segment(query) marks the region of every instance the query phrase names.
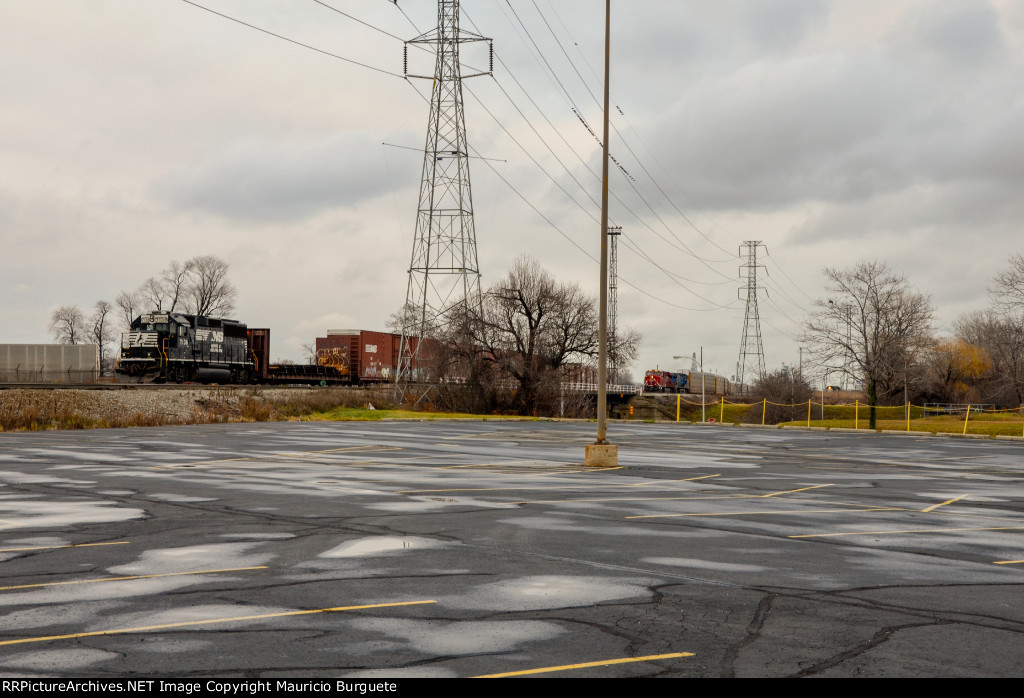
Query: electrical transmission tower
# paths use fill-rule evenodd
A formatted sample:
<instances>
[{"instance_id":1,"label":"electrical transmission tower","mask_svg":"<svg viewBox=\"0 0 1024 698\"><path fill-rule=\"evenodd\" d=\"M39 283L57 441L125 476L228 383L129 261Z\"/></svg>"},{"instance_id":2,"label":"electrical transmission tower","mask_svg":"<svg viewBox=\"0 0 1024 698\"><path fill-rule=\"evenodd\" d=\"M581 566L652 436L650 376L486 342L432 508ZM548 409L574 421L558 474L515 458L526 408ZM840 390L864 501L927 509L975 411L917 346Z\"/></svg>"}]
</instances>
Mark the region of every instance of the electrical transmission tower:
<instances>
[{"instance_id":1,"label":"electrical transmission tower","mask_svg":"<svg viewBox=\"0 0 1024 698\"><path fill-rule=\"evenodd\" d=\"M619 357L617 337L617 241L622 232L621 226L608 228L609 244L608 308L608 344L609 350L608 355L609 375L612 383L618 383Z\"/></svg>"},{"instance_id":2,"label":"electrical transmission tower","mask_svg":"<svg viewBox=\"0 0 1024 698\"><path fill-rule=\"evenodd\" d=\"M400 393L401 385L413 381L429 380L433 353L430 344L431 330L465 310L470 299L480 297L480 283L469 170L469 157L463 106L462 79L489 73L461 76L460 44L491 40L460 29L459 0L438 0L437 28L408 41L405 50L405 76L429 79L433 81L414 242L409 270L406 300L402 313L402 336L395 379ZM434 76L408 74L408 44L429 46L436 56ZM493 72L493 50L491 46L491 67Z\"/></svg>"},{"instance_id":3,"label":"electrical transmission tower","mask_svg":"<svg viewBox=\"0 0 1024 698\"><path fill-rule=\"evenodd\" d=\"M764 266L757 263L757 248L765 246L759 241L745 241L739 250L742 258L746 249L746 262L740 269L746 273L747 287L739 290L741 301L744 290L746 294L746 307L741 344L737 366L737 381L743 390L745 378L749 378L751 372L756 369L756 378L762 378L765 372L764 352L760 327L757 295L759 288L757 284L757 269Z\"/></svg>"}]
</instances>

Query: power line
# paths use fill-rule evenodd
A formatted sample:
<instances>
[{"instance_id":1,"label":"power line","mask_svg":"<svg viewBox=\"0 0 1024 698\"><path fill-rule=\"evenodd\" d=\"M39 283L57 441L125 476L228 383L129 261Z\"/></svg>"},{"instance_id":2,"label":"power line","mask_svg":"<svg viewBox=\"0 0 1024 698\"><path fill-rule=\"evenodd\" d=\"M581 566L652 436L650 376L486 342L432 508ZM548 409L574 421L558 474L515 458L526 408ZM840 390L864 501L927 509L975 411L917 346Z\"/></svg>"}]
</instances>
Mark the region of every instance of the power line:
<instances>
[{"instance_id":1,"label":"power line","mask_svg":"<svg viewBox=\"0 0 1024 698\"><path fill-rule=\"evenodd\" d=\"M382 69L351 59L345 57L290 38L217 11L190 0L181 0L183 2L197 8L252 29L299 46L333 58L391 76L405 78L405 76ZM572 244L593 261L597 262L592 255L580 246L548 218L520 192L503 176L492 166L488 164L489 168L526 203L547 222ZM657 263L647 254L638 248L634 249L631 245L627 245L627 248L656 267L669 277L673 282L680 286L689 293L719 308L727 308L730 306L725 306L714 302L696 293L682 285L678 280L681 276L669 271ZM474 95L477 100L510 137L530 158L536 166L542 170L579 208L586 211L586 207L583 206L564 189L529 153L505 128L493 113L489 111L480 99ZM643 289L624 278L622 278L623 283L644 295L667 305L680 309L701 312L711 311L709 309L691 308L677 304L655 295ZM401 40L399 37L346 13L339 10L319 0L313 0L318 4L358 22L368 27L393 38ZM657 235L657 232L641 219L619 200L622 205L647 227ZM551 151L553 155L559 163L567 172L571 172L567 166ZM419 31L415 24L401 8L399 9L414 28ZM531 100L548 122L554 128L550 121L532 98ZM543 138L530 123L530 126L543 142ZM517 110L524 119L529 123L529 121L517 106ZM521 85L516 79L517 84L526 94L530 94ZM514 105L514 102L504 89L500 88ZM714 283L712 282L703 282L686 279L692 283ZM587 190L573 177L577 184L583 191ZM486 162L489 160L481 156L477 153L476 157L478 157ZM592 219L594 214L588 213ZM475 148L472 148L473 152L477 152ZM636 192L643 198L639 191ZM580 156L573 151L578 157ZM565 142L564 136L562 139Z\"/></svg>"},{"instance_id":2,"label":"power line","mask_svg":"<svg viewBox=\"0 0 1024 698\"><path fill-rule=\"evenodd\" d=\"M618 128L613 124L617 136L644 172L666 200L687 223L706 240L723 252L732 255L729 251L723 248L710 238L677 206L647 169L643 162L631 147L628 141ZM600 107L596 97L583 76L566 50L561 40L550 24L535 0L531 0L534 7L544 23L552 37L587 91L598 105ZM732 257L727 260L708 260L718 262L731 261ZM619 108L620 114L624 115ZM691 251L692 255L697 255Z\"/></svg>"},{"instance_id":3,"label":"power line","mask_svg":"<svg viewBox=\"0 0 1024 698\"><path fill-rule=\"evenodd\" d=\"M621 172L626 175L629 184L636 194L674 239L682 246L682 250L705 266L714 273L732 283L733 279L722 273L710 265L709 262L712 261L717 262L730 261L732 260L708 260L698 254L685 243L679 237L664 220L640 190L636 187L635 180L625 169L621 164L616 161ZM582 111L574 100L563 82L559 78L553 67L546 57L520 16L519 15L507 0L506 3L519 24L522 28L529 40L529 43L540 57L550 74L548 78L553 77L555 82L562 92L576 115L581 121L590 134L596 138L597 138L592 129L586 123L582 115ZM653 182L655 181L648 171L643 166L636 154L630 147L627 141L613 124L616 133L622 141L625 146L645 171L647 175ZM569 60L574 70L580 78L588 92L597 104L596 98L577 69L568 56L557 37L556 35L555 38L563 52ZM639 216L630 211L639 222L653 232L655 232L651 226ZM692 227L699 232L701 232L689 218L675 207L680 214ZM554 35L553 31L540 11L541 10L535 7L541 15L547 25L549 30ZM613 194L618 202L622 205L625 206L621 199ZM657 235L667 242L660 234ZM520 34L521 40L525 42ZM601 140L597 139L599 144ZM600 107L600 103L598 103L599 109ZM668 200L672 203L670 199Z\"/></svg>"},{"instance_id":4,"label":"power line","mask_svg":"<svg viewBox=\"0 0 1024 698\"><path fill-rule=\"evenodd\" d=\"M190 0L180 0L183 2L199 9L204 10L220 17L282 40L357 66L387 75L404 79L403 75L372 66L298 41L257 26L199 4Z\"/></svg>"},{"instance_id":5,"label":"power line","mask_svg":"<svg viewBox=\"0 0 1024 698\"><path fill-rule=\"evenodd\" d=\"M400 41L405 42L404 38L386 31L354 16L332 6L321 0L311 0L314 2L336 13L344 16L356 22L385 35ZM429 49L422 48L426 51Z\"/></svg>"}]
</instances>

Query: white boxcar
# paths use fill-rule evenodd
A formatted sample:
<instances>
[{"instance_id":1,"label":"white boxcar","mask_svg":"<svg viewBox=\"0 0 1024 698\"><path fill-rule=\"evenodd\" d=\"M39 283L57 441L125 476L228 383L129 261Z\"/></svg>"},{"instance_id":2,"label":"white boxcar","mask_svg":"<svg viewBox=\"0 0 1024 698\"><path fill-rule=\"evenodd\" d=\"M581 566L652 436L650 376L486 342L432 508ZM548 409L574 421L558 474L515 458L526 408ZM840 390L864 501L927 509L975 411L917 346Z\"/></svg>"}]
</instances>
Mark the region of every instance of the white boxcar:
<instances>
[{"instance_id":1,"label":"white boxcar","mask_svg":"<svg viewBox=\"0 0 1024 698\"><path fill-rule=\"evenodd\" d=\"M83 383L94 382L100 375L98 346L89 344L81 345L39 344L0 344L0 383Z\"/></svg>"}]
</instances>

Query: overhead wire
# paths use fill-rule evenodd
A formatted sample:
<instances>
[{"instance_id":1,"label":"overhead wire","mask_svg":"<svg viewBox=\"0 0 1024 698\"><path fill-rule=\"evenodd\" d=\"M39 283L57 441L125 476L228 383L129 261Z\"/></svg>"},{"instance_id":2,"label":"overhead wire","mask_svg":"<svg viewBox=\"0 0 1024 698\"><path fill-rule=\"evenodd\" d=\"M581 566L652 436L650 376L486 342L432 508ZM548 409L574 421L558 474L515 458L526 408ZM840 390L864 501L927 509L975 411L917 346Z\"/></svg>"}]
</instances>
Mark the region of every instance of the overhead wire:
<instances>
[{"instance_id":1,"label":"overhead wire","mask_svg":"<svg viewBox=\"0 0 1024 698\"><path fill-rule=\"evenodd\" d=\"M369 65L311 45L301 42L234 17L207 7L191 0L180 0L183 2L197 8L218 16L246 27L293 44L342 61L348 63L390 76L402 78L412 86L412 83L407 80L406 76ZM572 244L594 262L598 261L597 260L545 215L502 175L489 163L487 158L483 158L475 149L471 147L480 159L484 161L492 171L496 175L541 217ZM642 256L666 274L672 280L693 295L707 302L720 308L728 308L729 306L718 304L705 298L682 285L675 277L678 277L663 267L652 260L649 255L631 247L627 244L630 250ZM677 304L655 295L637 286L628 280L620 276L620 281L638 292L662 303L676 308L693 311L709 311L713 309L707 309L691 308ZM347 13L342 12L331 6L319 0L314 0L314 2L356 21L391 37L400 40L400 38L363 21L353 17ZM583 206L566 192L562 186L558 185L561 190L578 206L585 211L586 207ZM550 176L544 168L531 157L531 160L557 184L557 180ZM402 9L403 14L413 27L418 30L415 24ZM491 114L495 121L501 125L499 120ZM568 171L568 169L560 160L560 164ZM484 107L483 103L477 97L477 101ZM588 213L592 219L597 220L593 215ZM423 98L417 89L416 93ZM503 130L507 130L502 126ZM523 148L524 152L528 152Z\"/></svg>"},{"instance_id":2,"label":"overhead wire","mask_svg":"<svg viewBox=\"0 0 1024 698\"><path fill-rule=\"evenodd\" d=\"M486 166L528 206L564 238L593 262L598 264L598 260L538 208L535 204L492 165L489 158L482 158ZM681 305L665 299L647 291L620 275L619 281L638 292L652 299L677 309L698 312L711 312L716 308L695 308ZM410 81L410 85L421 99L429 103L430 99L421 94ZM671 277L671 273L666 270L648 257L644 256L653 264ZM690 293L708 302L721 308L728 308L707 300L687 289ZM467 144L468 148L479 156L479 152L474 146ZM586 212L586 210L566 192L564 193ZM538 167L550 177L552 176L539 164L535 162ZM595 223L600 221L591 214L588 214ZM487 107L481 102L481 106L487 111ZM515 137L509 136L516 142Z\"/></svg>"},{"instance_id":3,"label":"overhead wire","mask_svg":"<svg viewBox=\"0 0 1024 698\"><path fill-rule=\"evenodd\" d=\"M600 206L587 189L579 181L573 172L554 151L504 87L495 79L495 84L508 100L545 147L595 206ZM554 126L518 80L512 76L514 81L527 96L547 122L582 164L594 177L600 183L601 178L568 142ZM612 197L643 226L647 228L667 244L681 251L688 252L687 248L681 248L676 246L652 227L615 193L611 192ZM543 168L523 145L517 141L494 114L483 103L479 96L470 89L465 88L496 122L538 167ZM675 276L688 282L706 285L720 285L726 283L731 283L735 280L728 278L721 282L712 282L689 279L677 274ZM562 187L551 175L545 172L550 179L560 188ZM574 199L574 203L581 205ZM495 58L501 62L500 57Z\"/></svg>"},{"instance_id":4,"label":"overhead wire","mask_svg":"<svg viewBox=\"0 0 1024 698\"><path fill-rule=\"evenodd\" d=\"M509 76L515 83L550 127L579 161L593 176L596 181L601 182L601 176L595 171L591 167L569 143L561 132L551 121L545 112L535 101L529 91L525 89L512 70L505 63L496 51L495 57L501 66L507 71ZM497 79L492 76L497 86L539 139L577 185L586 192L573 173L557 155L504 87ZM681 246L677 246L652 227L647 221L638 214L615 193L611 192L611 197L638 221L641 225L649 230L667 244L681 251L695 256L692 250L678 239L664 221L661 221ZM695 283L703 285L721 285L735 282L735 280L712 268L714 272L723 277L724 281L714 282L691 279L674 272L669 272L659 265L659 268L676 278L691 283ZM705 301L724 308L729 306L723 306L703 297L689 289L685 289L689 292ZM497 118L483 104L481 99L474 93L470 93L497 122ZM643 194L637 190L635 184L630 184L643 200ZM479 29L467 14L467 18L479 33ZM596 202L588 191L586 194L596 206ZM650 255L644 254L644 258L650 260ZM532 158L528 151L524 150L528 157ZM503 130L508 131L499 123ZM654 211L656 217L661 218ZM653 210L649 203L645 201L648 205ZM522 148L522 144L516 143Z\"/></svg>"},{"instance_id":5,"label":"overhead wire","mask_svg":"<svg viewBox=\"0 0 1024 698\"><path fill-rule=\"evenodd\" d=\"M790 283L794 287L810 301L814 303L815 299L810 296L798 285L795 282L785 270L781 263L772 256L766 246L765 250L766 256L772 258L776 266L783 275Z\"/></svg>"},{"instance_id":6,"label":"overhead wire","mask_svg":"<svg viewBox=\"0 0 1024 698\"><path fill-rule=\"evenodd\" d=\"M478 103L508 136L523 152L551 181L557 187L578 207L594 222L598 224L599 220L593 212L584 206L569 193L556 178L547 171L542 164L537 161L534 157L505 126L470 88L464 86L465 90L476 99ZM718 308L728 308L729 306L720 304L701 295L688 288L681 283L678 276L670 272L645 253L640 253L641 257L646 260L667 275L673 283L675 283L692 295L705 302ZM556 154L549 150L555 158L570 175L580 188L586 191L579 182L572 174ZM595 207L599 207L598 203L589 193L585 193ZM545 220L551 221L545 215ZM692 310L697 310L699 309L686 308ZM502 180L508 182L503 177Z\"/></svg>"},{"instance_id":7,"label":"overhead wire","mask_svg":"<svg viewBox=\"0 0 1024 698\"><path fill-rule=\"evenodd\" d=\"M623 145L666 200L681 217L699 234L706 240L724 253L732 255L730 251L723 248L716 242L708 236L677 206L647 169L643 162L633 150L628 141L613 123L612 126ZM561 40L538 5L536 0L530 0L541 19L564 56L598 107L603 110L603 105L598 101L597 97L591 89L586 80L565 48ZM718 262L732 261L731 260L710 260ZM618 109L619 113L624 117L622 110ZM563 29L568 33L563 22ZM591 73L595 72L591 67Z\"/></svg>"},{"instance_id":8,"label":"overhead wire","mask_svg":"<svg viewBox=\"0 0 1024 698\"><path fill-rule=\"evenodd\" d=\"M626 175L627 181L636 194L674 239L683 247L685 252L698 261L714 273L727 279L730 278L710 265L711 262L718 263L728 261L733 261L734 257L727 260L710 260L698 254L692 249L678 236L661 216L640 190L636 187L635 180L620 164L619 170ZM582 115L582 111L565 86L558 77L553 67L544 54L523 20L511 5L510 0L505 0L505 4L509 7L513 15L519 23L529 40L529 43L540 56L543 62L566 98L575 113L590 133L594 135L593 131L585 121ZM612 127L627 149L639 163L639 159L618 130L613 123ZM597 99L584 80L584 86L599 108L603 110L603 106L597 102ZM556 35L555 38L566 57L569 58ZM569 59L577 75L583 80L582 76ZM684 215L684 219L693 227L693 223ZM653 180L649 172L644 168L648 176ZM645 226L653 231L649 224L645 224ZM550 26L542 16L550 31ZM639 216L636 216L639 221L644 222ZM522 33L517 32L522 40ZM539 8L536 9L540 12Z\"/></svg>"},{"instance_id":9,"label":"overhead wire","mask_svg":"<svg viewBox=\"0 0 1024 698\"><path fill-rule=\"evenodd\" d=\"M687 222L698 234L721 251L732 254L703 231L688 215L679 208L654 176L649 171L643 161L632 148L628 141L613 123L612 125L618 137L644 173L681 218ZM552 37L591 97L598 106L604 108L598 103L597 98L573 60L569 55L562 41L549 22L535 0L530 0ZM692 200L685 194L653 153L640 134L634 128L633 133L655 161L668 176L677 189L692 204ZM776 266L790 284L810 300L814 301L791 277L777 260L773 259ZM804 312L808 312L806 308L779 286L778 290L780 295ZM550 2L547 3L560 23L565 34L571 38L571 34L554 6ZM596 74L583 53L579 52L591 73L596 79ZM558 82L576 110L577 108L561 82ZM616 108L628 126L628 120L621 108ZM540 51L535 40L530 35L531 43ZM523 28L529 36L529 31L524 24ZM522 23L522 19L516 14L517 19ZM574 41L574 45L578 47L578 43ZM766 255L770 256L766 247ZM655 213L660 221L660 216ZM549 68L550 64L545 61ZM508 4L508 0L504 0Z\"/></svg>"},{"instance_id":10,"label":"overhead wire","mask_svg":"<svg viewBox=\"0 0 1024 698\"><path fill-rule=\"evenodd\" d=\"M395 39L405 42L405 39L369 23L339 9L321 0L311 0L314 2L336 13L344 16L356 22L373 30Z\"/></svg>"},{"instance_id":11,"label":"overhead wire","mask_svg":"<svg viewBox=\"0 0 1024 698\"><path fill-rule=\"evenodd\" d=\"M313 46L287 37L212 9L191 0L180 0L185 3L223 18L263 33L282 40L345 62L387 75L404 79L403 75L372 66Z\"/></svg>"},{"instance_id":12,"label":"overhead wire","mask_svg":"<svg viewBox=\"0 0 1024 698\"><path fill-rule=\"evenodd\" d=\"M612 121L611 125L620 141L658 190L682 218L699 234L724 253L732 255L730 251L723 248L703 232L684 212L679 209L646 167L643 162L631 147L628 141ZM603 110L603 106L598 99L566 50L559 36L554 30L535 0L530 0L554 40L598 108ZM718 262L731 261L731 256L729 260L707 260ZM618 109L619 113L624 117L622 110ZM594 73L592 67L590 73ZM653 211L653 207L647 204Z\"/></svg>"}]
</instances>

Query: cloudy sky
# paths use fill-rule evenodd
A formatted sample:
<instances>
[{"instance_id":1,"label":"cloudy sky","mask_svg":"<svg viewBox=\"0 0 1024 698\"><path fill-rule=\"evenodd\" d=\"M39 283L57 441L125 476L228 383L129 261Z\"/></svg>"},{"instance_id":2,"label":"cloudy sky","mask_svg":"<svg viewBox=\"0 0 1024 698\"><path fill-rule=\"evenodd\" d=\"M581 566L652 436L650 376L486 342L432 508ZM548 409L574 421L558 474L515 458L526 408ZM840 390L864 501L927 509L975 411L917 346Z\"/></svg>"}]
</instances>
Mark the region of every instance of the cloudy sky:
<instances>
[{"instance_id":1,"label":"cloudy sky","mask_svg":"<svg viewBox=\"0 0 1024 698\"><path fill-rule=\"evenodd\" d=\"M404 302L426 122L429 82L402 79L402 42L437 22L434 0L325 0L337 12L312 0L197 0L200 5L333 55L296 45L178 0L3 0L0 8L0 194L0 343L47 342L49 313L65 303L87 307L136 287L172 260L212 254L227 260L239 292L237 320L272 329L272 354L301 360L301 345L330 328L384 329L387 316ZM611 217L624 231L620 254L619 320L645 337L633 376L703 348L706 368L733 374L743 323L737 252L744 239L767 245L760 309L768 367L797 362L799 324L823 290L822 268L880 258L934 299L939 333L964 311L986 305L988 280L1022 247L1024 156L1024 2L1009 0L613 0L612 150L623 169L613 172ZM598 269L599 242L600 148L575 112L599 133L604 4L591 0L463 0L463 26L495 39L496 75L465 82L469 142L483 158L471 166L483 286L498 281L518 254L533 255L550 273L597 293ZM432 72L431 59L411 50L410 71ZM465 64L483 66L486 54L466 52Z\"/></svg>"}]
</instances>

